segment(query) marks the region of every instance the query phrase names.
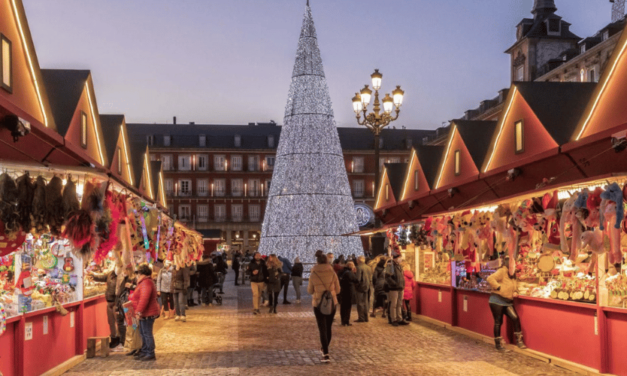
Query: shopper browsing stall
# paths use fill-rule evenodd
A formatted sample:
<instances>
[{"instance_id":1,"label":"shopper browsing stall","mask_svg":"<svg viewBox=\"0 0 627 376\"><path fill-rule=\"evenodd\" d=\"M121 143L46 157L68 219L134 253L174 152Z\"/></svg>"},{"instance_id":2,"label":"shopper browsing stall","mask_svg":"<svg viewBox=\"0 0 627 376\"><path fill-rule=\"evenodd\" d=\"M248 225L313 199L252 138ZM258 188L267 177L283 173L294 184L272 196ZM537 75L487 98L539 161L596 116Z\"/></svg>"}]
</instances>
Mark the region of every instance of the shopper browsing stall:
<instances>
[{"instance_id":1,"label":"shopper browsing stall","mask_svg":"<svg viewBox=\"0 0 627 376\"><path fill-rule=\"evenodd\" d=\"M501 266L498 270L486 279L492 288L489 303L494 319L494 333L496 349L500 351L505 350L503 338L501 336L501 328L503 321L503 315L507 315L513 323L518 348L525 349L526 347L523 341L523 337L520 320L513 303L513 299L518 296L517 289L516 276L509 273L510 257L505 257Z\"/></svg>"},{"instance_id":2,"label":"shopper browsing stall","mask_svg":"<svg viewBox=\"0 0 627 376\"><path fill-rule=\"evenodd\" d=\"M159 306L157 300L157 294L156 287L151 278L152 270L147 264L143 264L138 267L138 277L137 288L134 293L132 298L135 311L140 323L140 332L142 339L142 346L139 352L135 356L136 360L147 361L156 360L155 351L156 347L153 332L153 328L154 322L159 315Z\"/></svg>"}]
</instances>

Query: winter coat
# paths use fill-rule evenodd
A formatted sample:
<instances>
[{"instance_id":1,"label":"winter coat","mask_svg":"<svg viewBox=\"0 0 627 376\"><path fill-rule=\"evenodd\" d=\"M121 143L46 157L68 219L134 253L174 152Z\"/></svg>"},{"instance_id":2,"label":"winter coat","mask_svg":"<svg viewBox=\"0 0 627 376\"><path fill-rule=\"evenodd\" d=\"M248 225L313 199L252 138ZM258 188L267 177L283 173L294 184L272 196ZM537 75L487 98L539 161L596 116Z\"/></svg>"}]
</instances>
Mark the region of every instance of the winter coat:
<instances>
[{"instance_id":1,"label":"winter coat","mask_svg":"<svg viewBox=\"0 0 627 376\"><path fill-rule=\"evenodd\" d=\"M268 276L267 280L267 284L268 292L280 292L281 288L281 278L282 270L278 268L274 267L272 267L267 269Z\"/></svg>"},{"instance_id":2,"label":"winter coat","mask_svg":"<svg viewBox=\"0 0 627 376\"><path fill-rule=\"evenodd\" d=\"M101 282L106 282L105 298L107 302L115 302L116 298L117 276L114 270L111 271L106 273L96 273L92 274L94 281Z\"/></svg>"},{"instance_id":3,"label":"winter coat","mask_svg":"<svg viewBox=\"0 0 627 376\"><path fill-rule=\"evenodd\" d=\"M127 276L123 279L120 291L117 297L117 304L118 310L122 316L124 315L123 306L124 303L128 302L133 291L137 288L136 283L136 278ZM130 283L130 287L126 287L126 283Z\"/></svg>"},{"instance_id":4,"label":"winter coat","mask_svg":"<svg viewBox=\"0 0 627 376\"><path fill-rule=\"evenodd\" d=\"M359 292L368 292L372 284L373 277L373 273L371 268L364 263L357 266L356 278L358 282L355 288Z\"/></svg>"},{"instance_id":5,"label":"winter coat","mask_svg":"<svg viewBox=\"0 0 627 376\"><path fill-rule=\"evenodd\" d=\"M232 260L232 269L238 271L240 268L240 260L238 256L234 256Z\"/></svg>"},{"instance_id":6,"label":"winter coat","mask_svg":"<svg viewBox=\"0 0 627 376\"><path fill-rule=\"evenodd\" d=\"M227 265L222 257L217 257L216 259L216 263L215 268L216 272L224 273L222 274L225 275L227 274Z\"/></svg>"},{"instance_id":7,"label":"winter coat","mask_svg":"<svg viewBox=\"0 0 627 376\"><path fill-rule=\"evenodd\" d=\"M385 281L388 286L390 291L403 291L405 286L405 281L403 273L403 269L401 265L393 261L386 267L385 276Z\"/></svg>"},{"instance_id":8,"label":"winter coat","mask_svg":"<svg viewBox=\"0 0 627 376\"><path fill-rule=\"evenodd\" d=\"M248 264L247 272L250 276L250 281L257 283L265 282L268 274L268 271L264 260L259 260L259 264L254 260ZM253 273L256 269L258 272L255 276Z\"/></svg>"},{"instance_id":9,"label":"winter coat","mask_svg":"<svg viewBox=\"0 0 627 376\"><path fill-rule=\"evenodd\" d=\"M506 299L510 300L514 300L514 293L517 292L517 283L515 279L510 278L508 268L506 267L501 267L494 273L487 278L487 282L489 283L492 288L492 293L497 294Z\"/></svg>"},{"instance_id":10,"label":"winter coat","mask_svg":"<svg viewBox=\"0 0 627 376\"><path fill-rule=\"evenodd\" d=\"M213 264L210 258L202 261L198 262L197 268L198 272L198 284L200 288L209 288L218 282L215 273Z\"/></svg>"},{"instance_id":11,"label":"winter coat","mask_svg":"<svg viewBox=\"0 0 627 376\"><path fill-rule=\"evenodd\" d=\"M405 285L403 299L405 300L409 300L413 299L414 295L414 289L416 285L414 278L413 272L410 270L405 270L404 273Z\"/></svg>"},{"instance_id":12,"label":"winter coat","mask_svg":"<svg viewBox=\"0 0 627 376\"><path fill-rule=\"evenodd\" d=\"M292 269L293 268L292 264L287 258L279 256L278 258L282 263L282 273L287 273L285 274L291 275Z\"/></svg>"},{"instance_id":13,"label":"winter coat","mask_svg":"<svg viewBox=\"0 0 627 376\"><path fill-rule=\"evenodd\" d=\"M190 286L190 279L189 270L188 266L183 268L177 269L173 272L172 283L172 292L186 292L188 287Z\"/></svg>"},{"instance_id":14,"label":"winter coat","mask_svg":"<svg viewBox=\"0 0 627 376\"><path fill-rule=\"evenodd\" d=\"M374 272L373 277L373 282L375 289L375 294L379 294L384 292L385 284L385 272L384 267L380 266L377 266Z\"/></svg>"},{"instance_id":15,"label":"winter coat","mask_svg":"<svg viewBox=\"0 0 627 376\"><path fill-rule=\"evenodd\" d=\"M193 264L193 265L189 267L190 281L189 287L194 288L197 286L197 268L196 264Z\"/></svg>"},{"instance_id":16,"label":"winter coat","mask_svg":"<svg viewBox=\"0 0 627 376\"><path fill-rule=\"evenodd\" d=\"M140 313L140 317L145 317L158 316L160 312L159 305L157 301L157 293L155 284L149 276L138 282L137 287L131 297L135 311Z\"/></svg>"},{"instance_id":17,"label":"winter coat","mask_svg":"<svg viewBox=\"0 0 627 376\"><path fill-rule=\"evenodd\" d=\"M359 282L355 274L352 270L347 267L346 266L339 276L341 290L342 292L341 297L343 302L351 302L353 294L355 287Z\"/></svg>"},{"instance_id":18,"label":"winter coat","mask_svg":"<svg viewBox=\"0 0 627 376\"><path fill-rule=\"evenodd\" d=\"M332 294L335 304L337 304L337 294L340 294L341 289L337 275L330 264L319 264L312 267L307 290L312 297L312 303L313 307L317 307L319 304L323 294L328 289Z\"/></svg>"},{"instance_id":19,"label":"winter coat","mask_svg":"<svg viewBox=\"0 0 627 376\"><path fill-rule=\"evenodd\" d=\"M301 263L295 263L292 268L292 273L290 274L294 277L302 277L303 273L303 264Z\"/></svg>"},{"instance_id":20,"label":"winter coat","mask_svg":"<svg viewBox=\"0 0 627 376\"><path fill-rule=\"evenodd\" d=\"M166 271L166 268L162 268L158 274L156 286L157 286L157 291L167 293L172 293L172 268Z\"/></svg>"}]
</instances>

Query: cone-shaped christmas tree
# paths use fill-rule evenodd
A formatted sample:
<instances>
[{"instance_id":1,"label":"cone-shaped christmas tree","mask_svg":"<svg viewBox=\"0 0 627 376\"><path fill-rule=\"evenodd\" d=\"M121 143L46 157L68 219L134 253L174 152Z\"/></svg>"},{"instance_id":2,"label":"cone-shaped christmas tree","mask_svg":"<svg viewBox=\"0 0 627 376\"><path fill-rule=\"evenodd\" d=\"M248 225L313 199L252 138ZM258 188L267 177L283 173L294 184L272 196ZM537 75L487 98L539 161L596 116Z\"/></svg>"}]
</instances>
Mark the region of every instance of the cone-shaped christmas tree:
<instances>
[{"instance_id":1,"label":"cone-shaped christmas tree","mask_svg":"<svg viewBox=\"0 0 627 376\"><path fill-rule=\"evenodd\" d=\"M343 155L335 123L310 7L307 5L301 32L285 113L262 230L259 251L264 254L276 253L292 260L297 255L304 261L311 261L316 251L332 252L337 255L364 254L360 236L341 236L358 230L353 201L345 167Z\"/></svg>"}]
</instances>

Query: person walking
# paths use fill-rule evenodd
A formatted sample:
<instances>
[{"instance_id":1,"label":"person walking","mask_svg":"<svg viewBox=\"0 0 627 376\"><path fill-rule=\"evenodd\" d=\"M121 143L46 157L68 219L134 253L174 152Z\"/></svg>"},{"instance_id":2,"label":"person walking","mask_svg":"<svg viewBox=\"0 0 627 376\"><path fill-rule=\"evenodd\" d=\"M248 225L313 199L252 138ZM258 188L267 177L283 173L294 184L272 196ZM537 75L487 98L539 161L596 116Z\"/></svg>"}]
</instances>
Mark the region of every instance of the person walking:
<instances>
[{"instance_id":1,"label":"person walking","mask_svg":"<svg viewBox=\"0 0 627 376\"><path fill-rule=\"evenodd\" d=\"M235 276L235 286L237 286L240 284L238 283L240 268L240 257L238 253L235 253L232 258L232 268L234 272Z\"/></svg>"},{"instance_id":2,"label":"person walking","mask_svg":"<svg viewBox=\"0 0 627 376\"><path fill-rule=\"evenodd\" d=\"M159 271L156 285L158 294L161 298L164 314L164 320L174 317L174 300L172 290L172 266L170 261L165 261L164 267Z\"/></svg>"},{"instance_id":3,"label":"person walking","mask_svg":"<svg viewBox=\"0 0 627 376\"><path fill-rule=\"evenodd\" d=\"M372 312L371 317L376 317L375 313L375 309L379 308L385 308L386 304L387 299L387 295L385 291L385 271L386 259L383 257L379 259L373 274L373 282L375 293L373 308ZM387 317L385 309L383 311L383 318Z\"/></svg>"},{"instance_id":4,"label":"person walking","mask_svg":"<svg viewBox=\"0 0 627 376\"><path fill-rule=\"evenodd\" d=\"M203 255L203 260L199 262L197 266L198 276L198 284L200 288L201 293L199 299L203 306L212 305L213 297L213 291L212 287L217 281L215 274L214 267L211 259L208 255Z\"/></svg>"},{"instance_id":5,"label":"person walking","mask_svg":"<svg viewBox=\"0 0 627 376\"><path fill-rule=\"evenodd\" d=\"M147 264L143 264L138 267L138 274L137 287L132 296L133 305L140 324L139 326L142 339L142 347L135 356L136 360L147 361L156 360L155 350L156 346L153 333L153 328L155 320L159 315L159 306L157 300L157 289L151 277L152 271Z\"/></svg>"},{"instance_id":6,"label":"person walking","mask_svg":"<svg viewBox=\"0 0 627 376\"><path fill-rule=\"evenodd\" d=\"M287 300L287 296L292 269L292 265L290 261L286 258L278 255L278 260L282 263L281 284L281 288L283 291L283 304L292 304Z\"/></svg>"},{"instance_id":7,"label":"person walking","mask_svg":"<svg viewBox=\"0 0 627 376\"><path fill-rule=\"evenodd\" d=\"M189 267L189 285L187 291L187 305L188 307L192 307L197 306L194 302L193 294L195 289L196 289L197 283L197 267L195 263ZM200 305L200 301L199 303L198 305ZM199 299L200 300L200 296Z\"/></svg>"},{"instance_id":8,"label":"person walking","mask_svg":"<svg viewBox=\"0 0 627 376\"><path fill-rule=\"evenodd\" d=\"M303 277L303 265L300 261L299 257L294 258L294 264L292 268L292 273L291 273L293 284L296 294L296 303L301 303L301 289Z\"/></svg>"},{"instance_id":9,"label":"person walking","mask_svg":"<svg viewBox=\"0 0 627 376\"><path fill-rule=\"evenodd\" d=\"M267 286L269 298L269 307L270 305L269 313L277 313L276 308L278 301L278 297L280 293L282 286L282 264L275 254L269 256L267 263L267 271L268 275L267 280Z\"/></svg>"},{"instance_id":10,"label":"person walking","mask_svg":"<svg viewBox=\"0 0 627 376\"><path fill-rule=\"evenodd\" d=\"M389 291L388 298L390 311L389 313L392 326L407 325L409 324L405 321L404 322L402 315L403 293L405 285L405 281L401 264L402 259L400 253L396 251L393 255L393 261L388 263L385 274L386 282L388 285Z\"/></svg>"},{"instance_id":11,"label":"person walking","mask_svg":"<svg viewBox=\"0 0 627 376\"><path fill-rule=\"evenodd\" d=\"M348 262L340 274L339 280L340 280L341 293L340 300L340 315L342 326L353 326L350 322L350 316L352 308L353 293L354 287L358 284L358 280L355 274L356 270L355 266L353 262Z\"/></svg>"},{"instance_id":12,"label":"person walking","mask_svg":"<svg viewBox=\"0 0 627 376\"><path fill-rule=\"evenodd\" d=\"M172 279L172 289L174 296L174 302L176 315L175 317L175 321L181 321L186 322L186 315L185 310L186 306L187 290L190 284L189 267L185 266L185 267L176 266Z\"/></svg>"},{"instance_id":13,"label":"person walking","mask_svg":"<svg viewBox=\"0 0 627 376\"><path fill-rule=\"evenodd\" d=\"M414 289L416 285L416 281L414 279L414 274L410 269L407 264L404 269L404 275L405 285L403 295L403 309L404 317L403 315L405 321L413 321L411 316L412 312L411 307L411 300L414 296Z\"/></svg>"},{"instance_id":14,"label":"person walking","mask_svg":"<svg viewBox=\"0 0 627 376\"><path fill-rule=\"evenodd\" d=\"M253 296L253 314L260 314L259 308L262 291L265 289L265 281L268 274L267 268L264 260L263 262L260 252L255 252L253 255L253 260L249 263L247 271L250 277L251 287L252 292Z\"/></svg>"},{"instance_id":15,"label":"person walking","mask_svg":"<svg viewBox=\"0 0 627 376\"><path fill-rule=\"evenodd\" d=\"M332 326L335 313L335 307L338 305L337 296L341 289L337 276L325 255L320 255L317 259L317 264L312 268L308 285L307 290L312 297L312 304L319 332L321 345L321 349L323 357L321 361L325 363L330 362L329 349L332 337ZM327 314L322 311L321 302L328 300L329 294L334 306L331 312Z\"/></svg>"},{"instance_id":16,"label":"person walking","mask_svg":"<svg viewBox=\"0 0 627 376\"><path fill-rule=\"evenodd\" d=\"M355 288L356 290L356 298L358 318L355 322L361 323L362 322L368 322L368 316L369 302L372 288L373 278L372 270L365 262L365 256L361 256L357 258L357 268L356 275L357 283Z\"/></svg>"},{"instance_id":17,"label":"person walking","mask_svg":"<svg viewBox=\"0 0 627 376\"><path fill-rule=\"evenodd\" d=\"M127 325L124 309L124 304L130 301L131 296L136 287L137 281L133 267L129 264L125 269L123 283L122 281L120 292L117 298L118 322L118 327L123 324L125 333L124 340L122 342L126 351L128 356L134 355L138 352L142 345L141 336L139 332L139 327L135 328L132 326Z\"/></svg>"},{"instance_id":18,"label":"person walking","mask_svg":"<svg viewBox=\"0 0 627 376\"><path fill-rule=\"evenodd\" d=\"M528 348L524 343L520 319L515 308L513 299L518 297L517 288L516 275L510 275L509 272L510 259L507 255L503 260L501 267L486 279L492 288L492 290L489 301L489 305L493 315L494 321L494 331L495 345L497 350L501 351L505 350L504 342L501 336L501 328L503 321L503 315L507 315L513 323L517 346L522 349Z\"/></svg>"},{"instance_id":19,"label":"person walking","mask_svg":"<svg viewBox=\"0 0 627 376\"><path fill-rule=\"evenodd\" d=\"M227 271L228 266L224 260L223 256L218 255L215 259L215 269L218 280L218 283L220 283L220 289L219 293L224 295L223 289L223 285L228 269Z\"/></svg>"}]
</instances>

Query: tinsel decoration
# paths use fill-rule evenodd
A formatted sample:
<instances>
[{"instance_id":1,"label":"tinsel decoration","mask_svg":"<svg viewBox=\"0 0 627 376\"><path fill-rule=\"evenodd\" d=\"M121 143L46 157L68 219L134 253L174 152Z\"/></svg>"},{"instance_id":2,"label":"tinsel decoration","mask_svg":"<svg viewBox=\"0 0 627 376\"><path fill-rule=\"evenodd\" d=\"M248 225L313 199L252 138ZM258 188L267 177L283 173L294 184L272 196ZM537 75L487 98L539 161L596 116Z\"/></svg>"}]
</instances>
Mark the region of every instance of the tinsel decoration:
<instances>
[{"instance_id":1,"label":"tinsel decoration","mask_svg":"<svg viewBox=\"0 0 627 376\"><path fill-rule=\"evenodd\" d=\"M46 217L50 232L55 236L61 234L61 228L64 222L63 192L63 182L58 176L54 176L50 181L46 187Z\"/></svg>"},{"instance_id":2,"label":"tinsel decoration","mask_svg":"<svg viewBox=\"0 0 627 376\"><path fill-rule=\"evenodd\" d=\"M259 251L264 254L274 253L292 259L297 256L310 260L318 249L338 255L363 254L363 247L359 236L342 236L359 231L342 151L336 126L310 7L307 5L302 26L280 140L261 234Z\"/></svg>"},{"instance_id":3,"label":"tinsel decoration","mask_svg":"<svg viewBox=\"0 0 627 376\"><path fill-rule=\"evenodd\" d=\"M20 224L24 232L30 232L33 226L32 211L32 205L34 196L35 186L28 172L17 179L18 201L18 211Z\"/></svg>"},{"instance_id":4,"label":"tinsel decoration","mask_svg":"<svg viewBox=\"0 0 627 376\"><path fill-rule=\"evenodd\" d=\"M46 182L42 176L38 176L35 182L35 186L32 204L32 212L33 226L36 232L40 234L46 232Z\"/></svg>"},{"instance_id":5,"label":"tinsel decoration","mask_svg":"<svg viewBox=\"0 0 627 376\"><path fill-rule=\"evenodd\" d=\"M95 243L95 229L89 212L81 209L70 215L67 222L62 236L68 239L76 251L82 256L91 254L91 248Z\"/></svg>"},{"instance_id":6,"label":"tinsel decoration","mask_svg":"<svg viewBox=\"0 0 627 376\"><path fill-rule=\"evenodd\" d=\"M428 245L427 234L427 232L425 231L423 226L412 225L410 235L410 240L413 244L417 246Z\"/></svg>"},{"instance_id":7,"label":"tinsel decoration","mask_svg":"<svg viewBox=\"0 0 627 376\"><path fill-rule=\"evenodd\" d=\"M94 255L94 261L99 264L107 255L109 251L113 249L118 242L117 231L118 226L121 214L118 207L114 202L113 194L110 190L106 192L105 209L104 214L97 223L97 232L100 238L99 246Z\"/></svg>"},{"instance_id":8,"label":"tinsel decoration","mask_svg":"<svg viewBox=\"0 0 627 376\"><path fill-rule=\"evenodd\" d=\"M17 205L18 201L18 190L15 182L7 173L3 173L0 177L0 221L2 221L4 225L5 235L12 239L19 232L20 228L18 209Z\"/></svg>"},{"instance_id":9,"label":"tinsel decoration","mask_svg":"<svg viewBox=\"0 0 627 376\"><path fill-rule=\"evenodd\" d=\"M80 209L80 205L78 199L76 188L76 184L72 180L70 176L63 190L63 211L64 219L67 220L72 213Z\"/></svg>"}]
</instances>

